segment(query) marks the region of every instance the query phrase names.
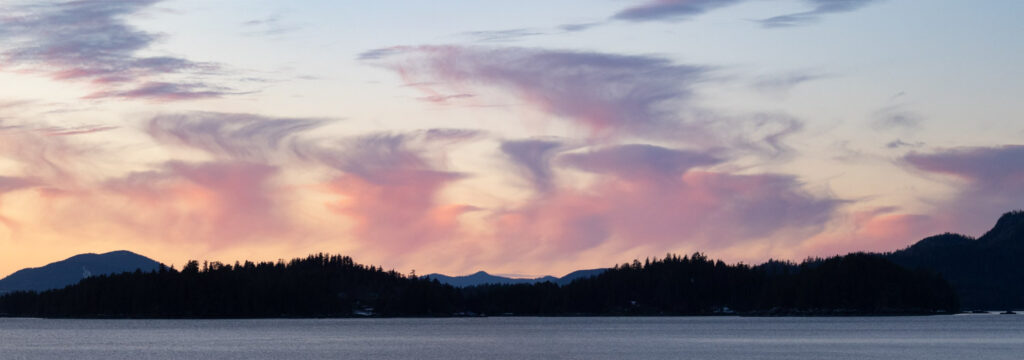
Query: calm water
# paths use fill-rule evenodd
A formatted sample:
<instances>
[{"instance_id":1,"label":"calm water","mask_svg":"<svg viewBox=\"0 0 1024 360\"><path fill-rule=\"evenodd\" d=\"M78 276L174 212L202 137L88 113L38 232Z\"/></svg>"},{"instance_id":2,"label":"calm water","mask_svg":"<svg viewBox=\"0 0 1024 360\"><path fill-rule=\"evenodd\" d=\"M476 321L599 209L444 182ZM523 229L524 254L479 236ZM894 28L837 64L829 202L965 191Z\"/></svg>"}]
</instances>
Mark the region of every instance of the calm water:
<instances>
[{"instance_id":1,"label":"calm water","mask_svg":"<svg viewBox=\"0 0 1024 360\"><path fill-rule=\"evenodd\" d=\"M962 315L954 316L867 318L751 318L725 317L621 318L473 318L445 319L235 320L78 320L0 319L0 359L315 359L826 359L1021 359L1024 355L1024 316Z\"/></svg>"}]
</instances>

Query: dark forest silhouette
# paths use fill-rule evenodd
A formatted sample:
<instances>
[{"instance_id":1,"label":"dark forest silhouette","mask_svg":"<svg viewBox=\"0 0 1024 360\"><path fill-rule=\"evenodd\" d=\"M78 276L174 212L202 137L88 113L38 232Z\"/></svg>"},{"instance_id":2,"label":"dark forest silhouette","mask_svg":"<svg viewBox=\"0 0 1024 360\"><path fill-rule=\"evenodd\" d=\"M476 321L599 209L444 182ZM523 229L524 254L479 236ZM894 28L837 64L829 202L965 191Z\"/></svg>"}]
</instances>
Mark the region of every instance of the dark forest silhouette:
<instances>
[{"instance_id":1,"label":"dark forest silhouette","mask_svg":"<svg viewBox=\"0 0 1024 360\"><path fill-rule=\"evenodd\" d=\"M999 310L1024 308L1024 265L1021 261L1024 257L1024 211L1014 211L1002 215L993 228L977 239L962 235L948 233L927 238L905 249L887 254L888 259L905 267L927 269L940 274L947 279L957 292L964 307L968 309L978 309Z\"/></svg>"},{"instance_id":2,"label":"dark forest silhouette","mask_svg":"<svg viewBox=\"0 0 1024 360\"><path fill-rule=\"evenodd\" d=\"M341 317L362 315L399 316L503 315L706 315L719 314L796 315L929 314L938 312L951 313L959 310L956 294L942 278L930 272L907 270L877 255L856 253L840 257L810 260L798 265L774 261L760 266L730 265L697 254L690 256L668 255L663 259L619 265L595 277L577 280L563 287L552 283L477 286L461 289L430 280L358 264L346 256L320 254L290 261L227 264L190 262L180 271L164 267L157 271L127 273L86 278L78 284L57 290L13 293L0 297L0 313L10 316L73 317L237 318L242 317Z\"/></svg>"},{"instance_id":3,"label":"dark forest silhouette","mask_svg":"<svg viewBox=\"0 0 1024 360\"><path fill-rule=\"evenodd\" d=\"M664 258L621 264L593 277L580 278L561 286L551 282L523 284L487 285L458 288L425 278L406 275L356 263L347 256L320 254L290 261L227 264L190 262L180 271L165 266L156 271L94 276L66 288L41 292L21 291L0 296L0 315L54 317L139 317L184 318L396 316L521 315L704 315L727 314L770 315L839 315L956 313L962 304L969 309L1003 309L1024 307L1024 268L1018 263L1024 256L1024 210L1004 214L993 229L977 239L949 233L925 239L905 249L885 254L856 253L824 259L809 259L800 264L772 261L756 266L741 264L729 265L698 253L688 256L669 254Z\"/></svg>"}]
</instances>

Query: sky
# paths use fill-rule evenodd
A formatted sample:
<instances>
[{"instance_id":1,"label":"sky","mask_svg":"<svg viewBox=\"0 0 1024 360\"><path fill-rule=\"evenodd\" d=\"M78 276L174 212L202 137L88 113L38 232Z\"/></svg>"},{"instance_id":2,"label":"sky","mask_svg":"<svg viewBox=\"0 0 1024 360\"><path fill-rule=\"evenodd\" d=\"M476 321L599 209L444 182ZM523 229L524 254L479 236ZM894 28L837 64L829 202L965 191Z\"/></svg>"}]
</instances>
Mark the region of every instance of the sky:
<instances>
[{"instance_id":1,"label":"sky","mask_svg":"<svg viewBox=\"0 0 1024 360\"><path fill-rule=\"evenodd\" d=\"M480 270L515 276L556 275L672 253L702 253L734 263L901 249L929 235L951 232L980 236L1006 211L1024 208L1024 50L1024 2L1009 0L684 0L420 1L122 0L5 0L0 3L0 276L83 253L127 249L180 268L188 259L218 261L287 259L319 252L347 254L359 262L402 272L464 274Z\"/></svg>"}]
</instances>

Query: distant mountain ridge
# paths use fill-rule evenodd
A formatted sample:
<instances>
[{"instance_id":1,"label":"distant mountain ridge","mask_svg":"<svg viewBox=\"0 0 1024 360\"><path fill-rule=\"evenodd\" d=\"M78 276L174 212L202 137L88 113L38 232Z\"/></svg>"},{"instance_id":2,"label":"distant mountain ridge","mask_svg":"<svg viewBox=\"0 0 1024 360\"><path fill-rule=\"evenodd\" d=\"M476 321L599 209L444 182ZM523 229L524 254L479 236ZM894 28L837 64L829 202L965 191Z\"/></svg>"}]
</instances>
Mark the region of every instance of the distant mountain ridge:
<instances>
[{"instance_id":1,"label":"distant mountain ridge","mask_svg":"<svg viewBox=\"0 0 1024 360\"><path fill-rule=\"evenodd\" d=\"M904 249L885 254L889 260L911 269L923 269L936 272L943 276L957 292L963 307L969 309L1003 310L1024 308L1024 211L1013 211L1002 215L991 230L976 239L964 235L949 233L928 237Z\"/></svg>"},{"instance_id":2,"label":"distant mountain ridge","mask_svg":"<svg viewBox=\"0 0 1024 360\"><path fill-rule=\"evenodd\" d=\"M37 268L29 268L20 270L0 280L0 294L15 291L42 291L62 288L66 286L75 284L87 277L125 272L133 272L137 269L147 272L159 269L161 264L147 257L128 251L121 250L100 254L91 253L78 255Z\"/></svg>"},{"instance_id":3,"label":"distant mountain ridge","mask_svg":"<svg viewBox=\"0 0 1024 360\"><path fill-rule=\"evenodd\" d=\"M577 279L586 278L598 275L606 271L608 269L598 269L578 270L570 273L562 277L547 276L536 278L514 278L492 275L484 271L479 271L470 275L458 276L449 276L442 274L430 274L425 276L425 278L438 280L439 282L457 287L462 287L477 286L487 284L530 284L547 282L551 282L561 286L566 285Z\"/></svg>"}]
</instances>

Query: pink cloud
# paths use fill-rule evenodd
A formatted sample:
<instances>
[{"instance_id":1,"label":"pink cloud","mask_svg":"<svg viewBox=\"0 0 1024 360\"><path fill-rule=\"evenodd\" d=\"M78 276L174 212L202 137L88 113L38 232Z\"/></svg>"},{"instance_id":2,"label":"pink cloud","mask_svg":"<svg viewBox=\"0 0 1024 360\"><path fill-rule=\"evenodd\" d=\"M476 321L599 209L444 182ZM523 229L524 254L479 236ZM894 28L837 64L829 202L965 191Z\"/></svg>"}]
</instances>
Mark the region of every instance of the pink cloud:
<instances>
[{"instance_id":1,"label":"pink cloud","mask_svg":"<svg viewBox=\"0 0 1024 360\"><path fill-rule=\"evenodd\" d=\"M355 222L353 234L358 242L377 250L384 250L397 255L416 250L442 240L455 237L459 229L458 217L465 212L476 210L472 206L456 204L443 204L438 202L438 193L446 186L459 179L458 175L440 172L395 169L375 174L372 179L355 175L340 175L329 184L329 191L340 199L329 204L329 208Z\"/></svg>"},{"instance_id":2,"label":"pink cloud","mask_svg":"<svg viewBox=\"0 0 1024 360\"><path fill-rule=\"evenodd\" d=\"M839 255L857 251L885 252L898 250L928 236L947 231L938 219L931 215L906 213L894 207L883 207L846 212L834 218L828 230L807 239L798 247L791 249L792 253L807 256L826 256Z\"/></svg>"},{"instance_id":3,"label":"pink cloud","mask_svg":"<svg viewBox=\"0 0 1024 360\"><path fill-rule=\"evenodd\" d=\"M57 128L47 127L36 129L28 126L16 125L0 126L0 155L14 162L21 177L36 179L39 183L54 186L75 186L78 176L75 172L81 167L88 166L88 159L96 153L93 149L73 140L71 136L51 136ZM60 135L77 135L90 133L93 131L63 133L57 130Z\"/></svg>"},{"instance_id":4,"label":"pink cloud","mask_svg":"<svg viewBox=\"0 0 1024 360\"><path fill-rule=\"evenodd\" d=\"M564 155L556 160L557 164L596 174L598 179L585 188L562 188L531 200L517 207L498 213L493 219L498 237L509 246L549 257L567 253L576 253L608 244L620 249L644 247L667 251L682 249L719 250L742 244L770 241L780 233L808 235L819 232L835 213L841 201L811 195L802 189L802 184L791 176L775 174L738 175L696 169L719 163L717 159L703 154L644 145L623 145L586 153ZM802 238L788 240L796 243Z\"/></svg>"},{"instance_id":5,"label":"pink cloud","mask_svg":"<svg viewBox=\"0 0 1024 360\"><path fill-rule=\"evenodd\" d=\"M193 164L172 161L155 171L137 172L106 182L103 188L105 192L124 199L127 203L121 208L123 220L130 221L131 227L152 239L176 243L199 243L215 248L255 241L264 241L287 233L290 223L277 197L284 190L274 185L272 180L279 170L271 166L241 162L216 162Z\"/></svg>"},{"instance_id":6,"label":"pink cloud","mask_svg":"<svg viewBox=\"0 0 1024 360\"><path fill-rule=\"evenodd\" d=\"M277 164L273 166L316 165L332 170L322 188L334 196L327 208L353 222L352 235L357 243L379 249L410 250L425 244L454 236L458 229L457 216L474 208L466 205L441 203L438 198L441 191L466 175L443 170L445 147L477 138L481 134L477 131L453 129L434 129L401 133L380 133L333 140L312 140L302 134L323 125L326 121L314 119L270 118L248 114L191 113L161 115L150 120L146 131L161 143L201 150L224 162L250 162L254 164ZM220 179L225 175L214 173L216 167L202 167L186 173L186 179L194 179L204 174L203 178ZM257 199L259 177L254 177L250 186L230 186L250 190L245 197L234 196L230 199ZM260 208L251 203L245 207Z\"/></svg>"},{"instance_id":7,"label":"pink cloud","mask_svg":"<svg viewBox=\"0 0 1024 360\"><path fill-rule=\"evenodd\" d=\"M328 191L341 198L330 203L328 207L355 222L354 233L357 241L379 250L411 251L433 243L455 237L459 230L458 217L465 212L476 210L472 205L443 203L439 197L441 191L466 175L443 170L443 155L435 154L446 146L472 139L478 135L472 131L436 129L403 134L377 134L358 137L344 141L335 149L321 149L319 153L304 154L341 172L328 184Z\"/></svg>"}]
</instances>

